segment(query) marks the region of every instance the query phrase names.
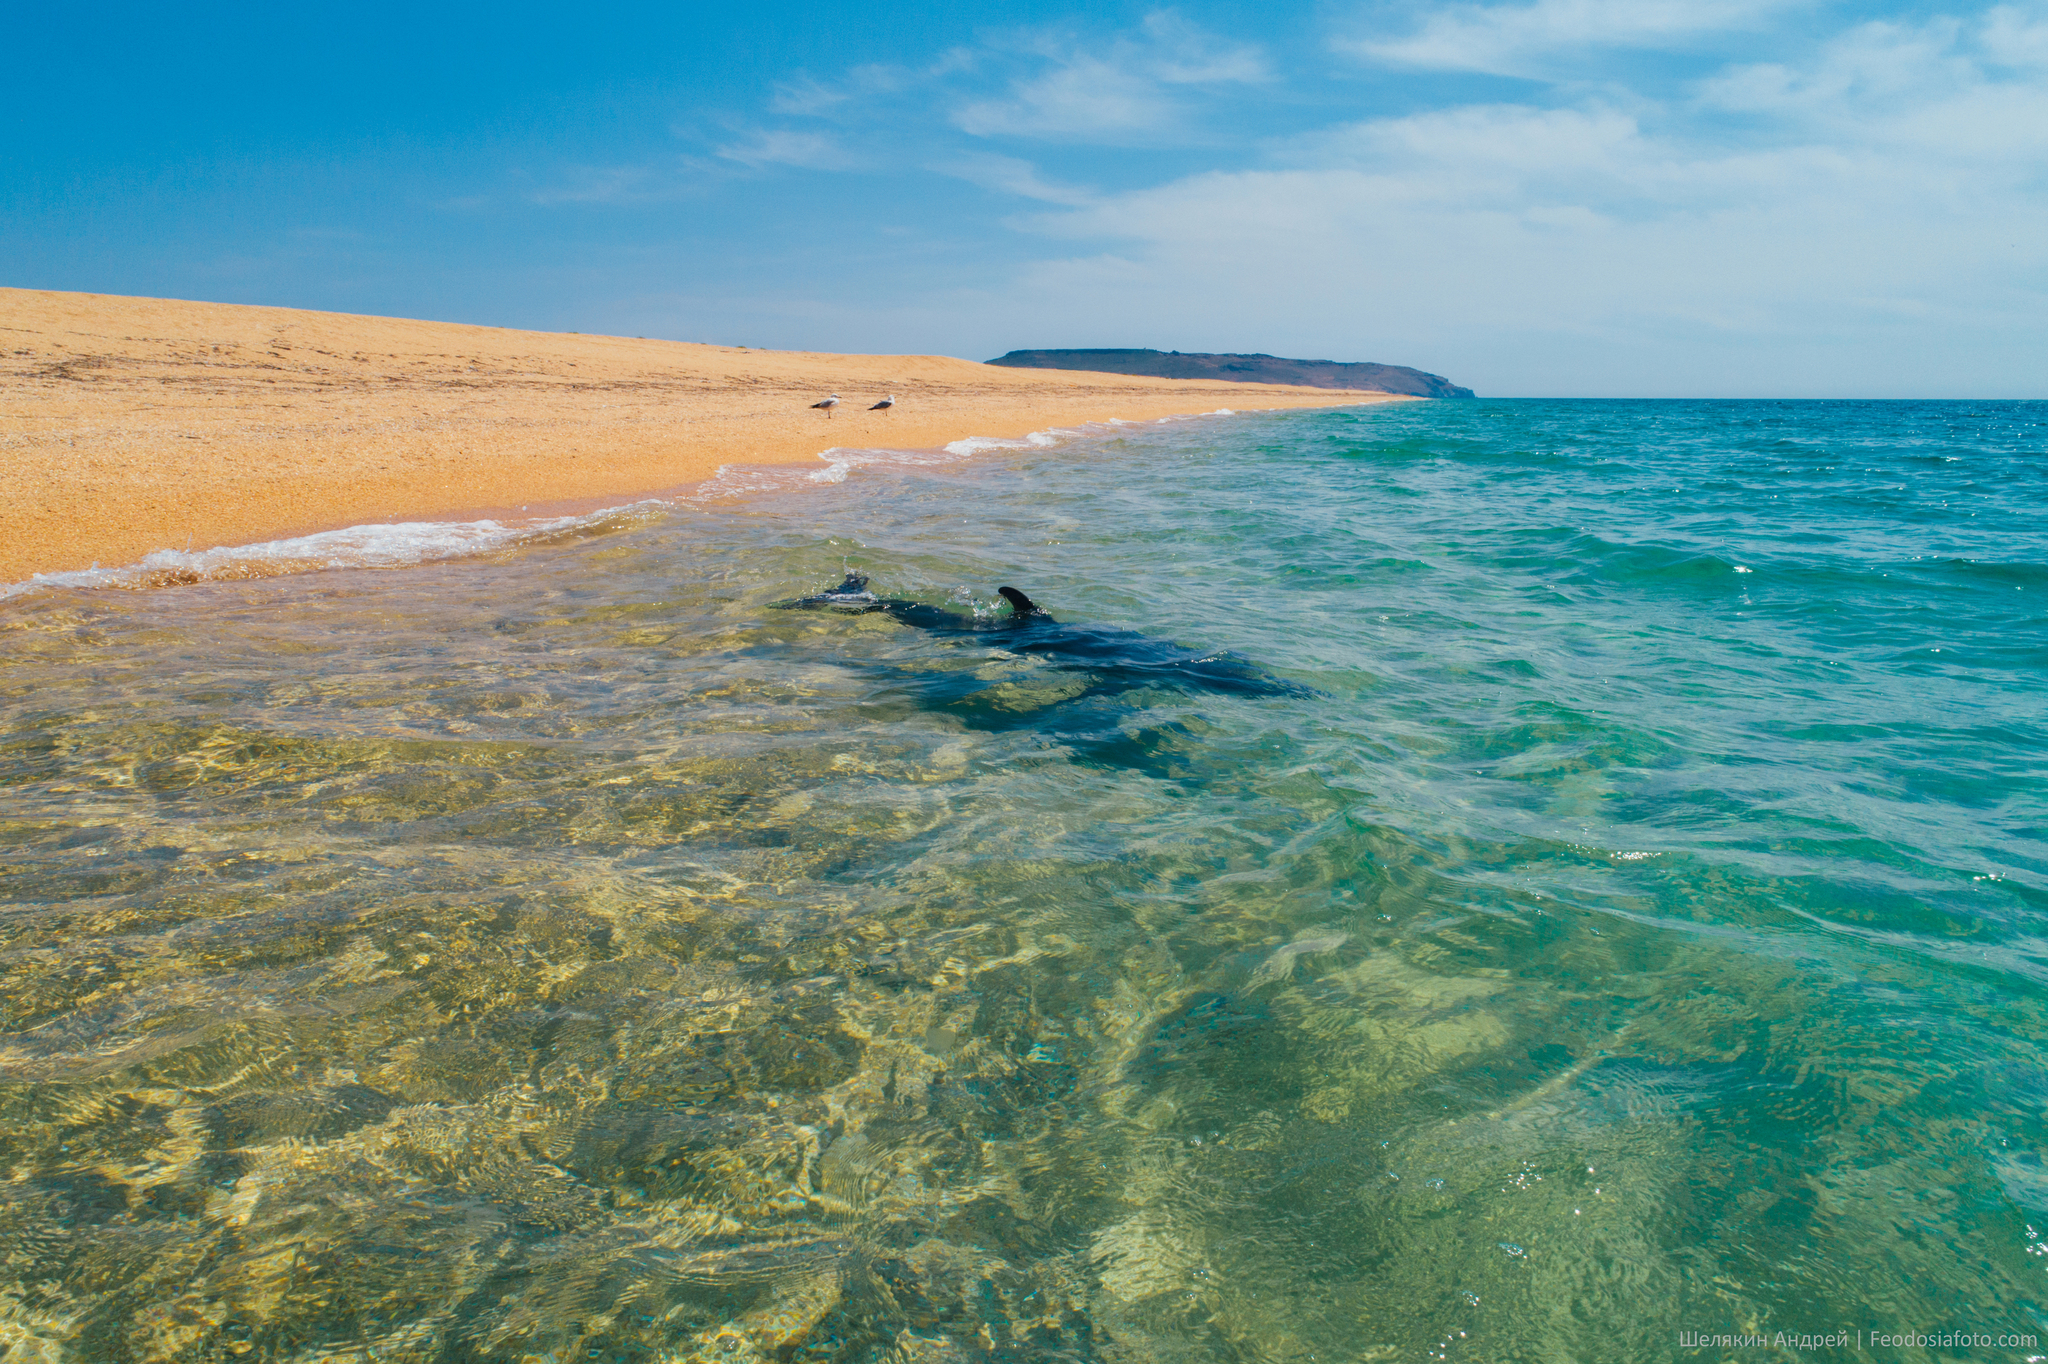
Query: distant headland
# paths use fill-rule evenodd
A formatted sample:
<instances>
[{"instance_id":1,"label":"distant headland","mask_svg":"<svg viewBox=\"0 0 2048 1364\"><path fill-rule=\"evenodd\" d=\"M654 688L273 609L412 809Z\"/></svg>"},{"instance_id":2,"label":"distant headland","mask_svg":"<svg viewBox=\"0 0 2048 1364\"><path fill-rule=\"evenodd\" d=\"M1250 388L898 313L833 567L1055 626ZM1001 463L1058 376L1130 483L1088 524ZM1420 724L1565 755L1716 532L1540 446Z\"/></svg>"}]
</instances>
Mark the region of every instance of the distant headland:
<instances>
[{"instance_id":1,"label":"distant headland","mask_svg":"<svg viewBox=\"0 0 2048 1364\"><path fill-rule=\"evenodd\" d=\"M1014 350L987 363L998 366L1097 372L1176 379L1215 380L1380 392L1437 398L1473 398L1473 390L1453 384L1443 377L1404 366L1279 358L1264 354L1227 354L1164 352L1150 349L1050 349L1046 350Z\"/></svg>"}]
</instances>

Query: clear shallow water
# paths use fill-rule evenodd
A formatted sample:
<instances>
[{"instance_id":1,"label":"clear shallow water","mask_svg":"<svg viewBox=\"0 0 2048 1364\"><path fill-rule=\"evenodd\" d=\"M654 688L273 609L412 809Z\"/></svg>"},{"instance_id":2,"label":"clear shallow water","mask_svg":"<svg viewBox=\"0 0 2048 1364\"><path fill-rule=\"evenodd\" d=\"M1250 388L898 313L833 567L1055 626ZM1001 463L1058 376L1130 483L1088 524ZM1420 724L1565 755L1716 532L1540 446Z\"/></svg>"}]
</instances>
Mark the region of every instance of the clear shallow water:
<instances>
[{"instance_id":1,"label":"clear shallow water","mask_svg":"<svg viewBox=\"0 0 2048 1364\"><path fill-rule=\"evenodd\" d=\"M1654 1360L1678 1356L1681 1331L2047 1331L2047 771L2048 411L2038 404L1476 402L1216 420L944 465L855 467L840 486L637 516L477 560L145 592L37 590L0 605L0 1282L5 1359ZM1244 655L1306 695L1086 694L1086 678L888 621L767 610L855 566L891 594L958 606L1014 582L1059 616ZM1884 1348L1835 1358L2019 1358L2045 1350Z\"/></svg>"}]
</instances>

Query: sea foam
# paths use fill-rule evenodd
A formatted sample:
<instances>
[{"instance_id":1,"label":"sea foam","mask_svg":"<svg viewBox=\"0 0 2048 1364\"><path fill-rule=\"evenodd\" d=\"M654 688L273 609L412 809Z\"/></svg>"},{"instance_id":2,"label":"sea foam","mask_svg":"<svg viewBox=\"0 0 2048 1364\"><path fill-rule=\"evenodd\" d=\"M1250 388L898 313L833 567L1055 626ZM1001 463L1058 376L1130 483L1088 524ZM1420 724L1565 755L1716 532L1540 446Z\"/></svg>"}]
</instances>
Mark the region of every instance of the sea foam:
<instances>
[{"instance_id":1,"label":"sea foam","mask_svg":"<svg viewBox=\"0 0 2048 1364\"><path fill-rule=\"evenodd\" d=\"M910 468L948 465L993 451L1044 449L1074 438L1110 434L1123 427L1235 415L1229 408L1213 412L1155 419L1155 423L1136 423L1114 418L1070 428L1050 428L1015 438L968 436L936 449L831 447L817 456L827 467L811 471L788 465L725 465L697 488L669 498L647 498L579 515L509 520L429 521L366 524L254 544L194 550L159 549L130 565L36 574L24 581L0 585L0 601L42 589L146 589L263 578L320 570L409 567L445 560L476 557L565 537L602 533L660 515L680 505L768 493L796 491L811 483L842 484L853 470L865 468Z\"/></svg>"},{"instance_id":2,"label":"sea foam","mask_svg":"<svg viewBox=\"0 0 2048 1364\"><path fill-rule=\"evenodd\" d=\"M46 588L90 588L142 589L261 578L328 569L409 567L442 560L477 556L556 538L604 531L661 513L670 505L657 499L647 499L582 515L503 521L373 523L241 546L219 546L203 550L156 550L132 565L37 574L19 583L0 585L0 599Z\"/></svg>"}]
</instances>

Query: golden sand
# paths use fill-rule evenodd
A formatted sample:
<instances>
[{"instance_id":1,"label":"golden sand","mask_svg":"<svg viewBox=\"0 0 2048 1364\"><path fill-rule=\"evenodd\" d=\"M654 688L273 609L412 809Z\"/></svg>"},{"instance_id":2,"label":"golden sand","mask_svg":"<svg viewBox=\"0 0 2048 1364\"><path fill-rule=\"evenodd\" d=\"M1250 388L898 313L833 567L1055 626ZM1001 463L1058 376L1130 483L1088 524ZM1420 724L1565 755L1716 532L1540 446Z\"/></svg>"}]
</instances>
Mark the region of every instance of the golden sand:
<instances>
[{"instance_id":1,"label":"golden sand","mask_svg":"<svg viewBox=\"0 0 2048 1364\"><path fill-rule=\"evenodd\" d=\"M494 328L272 308L0 288L0 583L38 572L131 564L153 549L237 545L375 521L462 519L669 491L705 480L726 464L806 462L831 446L935 447L966 436L1013 437L1048 427L1216 410L1252 410L1405 399L1329 390L1000 368L945 357L838 355ZM844 399L832 417L807 405L833 391ZM864 410L890 392L898 405L885 413Z\"/></svg>"}]
</instances>

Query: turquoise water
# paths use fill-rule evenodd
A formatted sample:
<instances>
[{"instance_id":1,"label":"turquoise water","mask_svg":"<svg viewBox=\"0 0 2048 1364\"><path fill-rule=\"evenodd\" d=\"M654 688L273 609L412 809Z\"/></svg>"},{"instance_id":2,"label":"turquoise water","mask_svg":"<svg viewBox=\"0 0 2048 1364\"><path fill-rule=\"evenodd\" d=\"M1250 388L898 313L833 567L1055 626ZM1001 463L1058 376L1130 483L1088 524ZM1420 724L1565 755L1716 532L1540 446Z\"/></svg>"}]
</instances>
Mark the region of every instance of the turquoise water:
<instances>
[{"instance_id":1,"label":"turquoise water","mask_svg":"<svg viewBox=\"0 0 2048 1364\"><path fill-rule=\"evenodd\" d=\"M1693 1352L1682 1333L1865 1332L1825 1358L2026 1359L2048 1333L2048 940L2048 409L2041 404L1469 402L1204 419L934 463L875 461L829 487L769 481L747 498L639 510L474 559L139 592L50 588L0 602L0 1250L0 1358L99 1360L1624 1360L1793 1356L1763 1348ZM1238 655L1290 686L1274 694L1112 689L986 638L768 606L830 584L851 566L889 595L997 615L996 585L1020 585L1057 617ZM1968 1347L1873 1344L1870 1332L1984 1332Z\"/></svg>"}]
</instances>

